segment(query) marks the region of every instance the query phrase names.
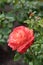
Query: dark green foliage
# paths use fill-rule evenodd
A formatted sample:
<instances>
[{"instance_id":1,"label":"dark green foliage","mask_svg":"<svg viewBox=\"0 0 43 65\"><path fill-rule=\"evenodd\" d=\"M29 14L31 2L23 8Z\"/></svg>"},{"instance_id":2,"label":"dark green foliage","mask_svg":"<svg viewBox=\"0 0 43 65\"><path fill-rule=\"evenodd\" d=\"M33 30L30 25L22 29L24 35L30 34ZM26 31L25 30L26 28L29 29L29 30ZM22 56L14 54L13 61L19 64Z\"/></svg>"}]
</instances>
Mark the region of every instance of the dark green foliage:
<instances>
[{"instance_id":1,"label":"dark green foliage","mask_svg":"<svg viewBox=\"0 0 43 65\"><path fill-rule=\"evenodd\" d=\"M8 37L14 26L14 22L19 22L21 25L22 23L27 23L27 25L30 28L34 30L35 40L34 40L34 44L31 46L31 48L27 50L27 52L23 56L26 63L27 62L29 65L43 65L43 2L40 2L40 1L33 1L33 0L0 0L0 44L3 44L3 45L6 44ZM15 61L17 59L17 60L20 59L20 57L18 53L17 54L14 58ZM30 15L30 14L33 14L33 15ZM17 57L16 57L17 56ZM17 58L18 58L18 59Z\"/></svg>"}]
</instances>

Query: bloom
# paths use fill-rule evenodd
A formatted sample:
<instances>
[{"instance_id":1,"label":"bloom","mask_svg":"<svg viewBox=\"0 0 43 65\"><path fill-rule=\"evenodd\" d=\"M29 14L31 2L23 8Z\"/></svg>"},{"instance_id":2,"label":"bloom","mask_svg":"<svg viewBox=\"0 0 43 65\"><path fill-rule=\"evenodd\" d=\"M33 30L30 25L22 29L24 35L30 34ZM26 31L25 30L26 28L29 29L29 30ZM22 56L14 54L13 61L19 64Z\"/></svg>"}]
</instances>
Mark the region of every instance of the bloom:
<instances>
[{"instance_id":1,"label":"bloom","mask_svg":"<svg viewBox=\"0 0 43 65\"><path fill-rule=\"evenodd\" d=\"M26 51L31 45L32 44L33 44L34 39L34 35L33 30L30 29L24 26L19 26L15 28L14 28L12 32L10 33L8 41L8 46L12 48L12 50L17 50L17 52L22 53L26 52Z\"/></svg>"}]
</instances>

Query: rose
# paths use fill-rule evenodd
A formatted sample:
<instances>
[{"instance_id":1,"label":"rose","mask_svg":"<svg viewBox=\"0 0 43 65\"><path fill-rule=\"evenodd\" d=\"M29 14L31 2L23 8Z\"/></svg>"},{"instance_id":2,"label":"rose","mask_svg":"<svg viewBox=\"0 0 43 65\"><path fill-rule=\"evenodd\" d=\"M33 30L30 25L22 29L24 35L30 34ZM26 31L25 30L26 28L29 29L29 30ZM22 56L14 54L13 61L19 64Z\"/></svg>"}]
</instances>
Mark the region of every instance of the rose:
<instances>
[{"instance_id":1,"label":"rose","mask_svg":"<svg viewBox=\"0 0 43 65\"><path fill-rule=\"evenodd\" d=\"M26 51L33 43L34 39L34 35L33 30L30 29L24 26L19 26L15 28L14 28L12 32L10 33L8 41L8 46L12 48L12 50L17 50L17 52L22 53L26 52Z\"/></svg>"}]
</instances>

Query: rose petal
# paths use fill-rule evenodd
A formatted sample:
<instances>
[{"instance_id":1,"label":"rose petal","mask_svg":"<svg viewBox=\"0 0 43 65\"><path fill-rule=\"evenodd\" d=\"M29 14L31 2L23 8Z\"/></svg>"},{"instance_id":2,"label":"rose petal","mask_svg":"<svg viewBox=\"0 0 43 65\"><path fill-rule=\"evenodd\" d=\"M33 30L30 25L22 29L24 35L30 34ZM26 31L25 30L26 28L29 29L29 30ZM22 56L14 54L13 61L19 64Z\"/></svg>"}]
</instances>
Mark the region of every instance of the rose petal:
<instances>
[{"instance_id":1,"label":"rose petal","mask_svg":"<svg viewBox=\"0 0 43 65\"><path fill-rule=\"evenodd\" d=\"M17 50L17 52L22 53L23 53L30 47L34 40L34 35L33 30L26 28L28 27L23 26L19 26L15 28L14 28L12 32L9 36L8 42L8 46L12 48L12 50Z\"/></svg>"},{"instance_id":2,"label":"rose petal","mask_svg":"<svg viewBox=\"0 0 43 65\"><path fill-rule=\"evenodd\" d=\"M29 48L33 41L34 37L31 37L33 38L29 40L31 41L27 42L21 46L17 49L17 52L22 53L24 53L27 49L28 48Z\"/></svg>"}]
</instances>

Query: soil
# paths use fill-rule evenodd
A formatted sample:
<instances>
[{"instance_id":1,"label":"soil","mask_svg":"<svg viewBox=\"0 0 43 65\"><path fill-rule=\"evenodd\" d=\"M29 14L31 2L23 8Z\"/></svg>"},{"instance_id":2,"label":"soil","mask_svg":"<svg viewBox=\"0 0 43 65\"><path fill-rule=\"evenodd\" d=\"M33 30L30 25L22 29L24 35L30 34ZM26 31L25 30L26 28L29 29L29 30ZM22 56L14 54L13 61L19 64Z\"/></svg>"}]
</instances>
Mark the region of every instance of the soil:
<instances>
[{"instance_id":1,"label":"soil","mask_svg":"<svg viewBox=\"0 0 43 65\"><path fill-rule=\"evenodd\" d=\"M12 51L9 47L5 46L3 47L1 44L0 47L0 65L28 65L23 63L23 59L21 58L20 60L16 61L13 60L14 54L15 56L15 50L13 53Z\"/></svg>"}]
</instances>

